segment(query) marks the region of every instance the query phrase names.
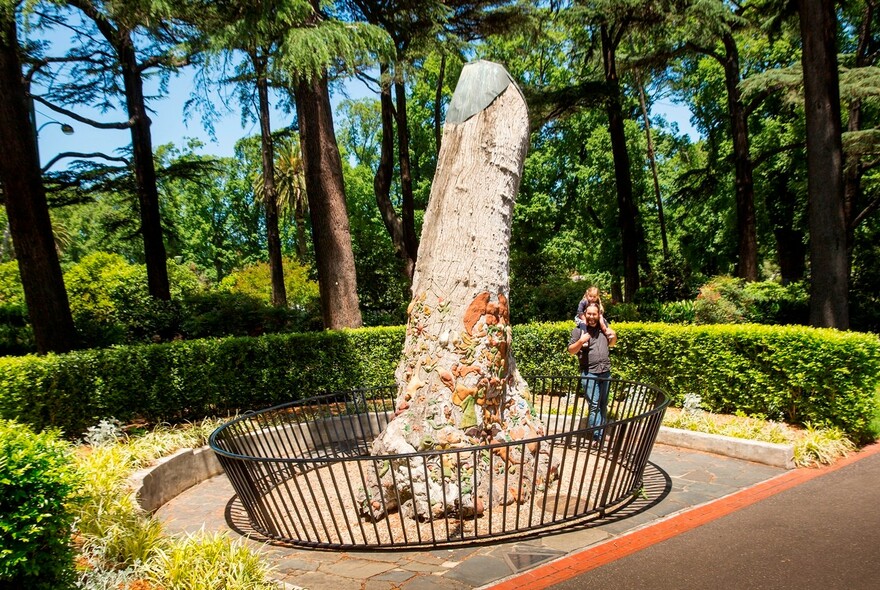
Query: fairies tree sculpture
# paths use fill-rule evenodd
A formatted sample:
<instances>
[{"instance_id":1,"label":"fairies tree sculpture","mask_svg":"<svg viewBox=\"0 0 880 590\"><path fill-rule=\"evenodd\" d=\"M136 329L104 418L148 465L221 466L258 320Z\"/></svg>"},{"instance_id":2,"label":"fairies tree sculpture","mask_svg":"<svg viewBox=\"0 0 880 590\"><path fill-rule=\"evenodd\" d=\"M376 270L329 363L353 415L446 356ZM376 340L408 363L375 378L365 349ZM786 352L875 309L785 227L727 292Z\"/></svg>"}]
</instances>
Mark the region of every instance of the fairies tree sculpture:
<instances>
[{"instance_id":1,"label":"fairies tree sculpture","mask_svg":"<svg viewBox=\"0 0 880 590\"><path fill-rule=\"evenodd\" d=\"M529 139L528 111L521 92L502 66L484 60L465 65L449 107L414 274L403 355L395 374L398 388L394 418L372 444L372 455L409 455L424 451L453 449L543 437L544 426L531 412L528 387L517 371L512 352L508 300L511 221ZM536 442L524 445L499 446L490 453L417 456L391 460L368 485L360 502L362 514L378 520L393 508L420 519L436 518L452 508L460 515L478 515L495 503L526 502L533 489L541 489L557 474L547 446ZM517 478L489 478L491 469L518 469Z\"/></svg>"}]
</instances>

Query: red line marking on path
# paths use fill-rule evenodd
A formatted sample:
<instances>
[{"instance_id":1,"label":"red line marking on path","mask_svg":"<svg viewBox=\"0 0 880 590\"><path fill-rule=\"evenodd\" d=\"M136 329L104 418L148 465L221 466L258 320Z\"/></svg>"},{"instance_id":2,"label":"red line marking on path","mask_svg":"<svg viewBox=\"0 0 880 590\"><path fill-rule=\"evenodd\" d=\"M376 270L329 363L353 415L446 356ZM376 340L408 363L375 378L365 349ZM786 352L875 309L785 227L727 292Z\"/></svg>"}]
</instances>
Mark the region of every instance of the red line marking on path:
<instances>
[{"instance_id":1,"label":"red line marking on path","mask_svg":"<svg viewBox=\"0 0 880 590\"><path fill-rule=\"evenodd\" d=\"M507 579L488 588L488 590L541 590L641 550L712 521L805 482L829 473L869 456L880 453L880 443L875 443L828 466L817 468L804 468L792 470L749 488L678 514L656 523L611 539L600 544Z\"/></svg>"}]
</instances>

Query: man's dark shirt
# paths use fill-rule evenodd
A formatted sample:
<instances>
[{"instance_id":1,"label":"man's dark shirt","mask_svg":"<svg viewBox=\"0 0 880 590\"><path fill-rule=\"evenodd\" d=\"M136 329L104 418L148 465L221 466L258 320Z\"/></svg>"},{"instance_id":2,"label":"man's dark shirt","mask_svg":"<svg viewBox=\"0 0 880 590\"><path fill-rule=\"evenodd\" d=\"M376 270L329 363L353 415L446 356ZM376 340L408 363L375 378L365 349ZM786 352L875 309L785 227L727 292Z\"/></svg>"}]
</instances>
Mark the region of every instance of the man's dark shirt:
<instances>
[{"instance_id":1,"label":"man's dark shirt","mask_svg":"<svg viewBox=\"0 0 880 590\"><path fill-rule=\"evenodd\" d=\"M597 374L611 371L610 370L609 343L607 338L601 331L598 326L592 328L587 326L586 330L590 335L590 340L584 344L578 354L581 371L586 373ZM569 344L572 344L579 340L583 333L581 329L576 327L572 330Z\"/></svg>"}]
</instances>

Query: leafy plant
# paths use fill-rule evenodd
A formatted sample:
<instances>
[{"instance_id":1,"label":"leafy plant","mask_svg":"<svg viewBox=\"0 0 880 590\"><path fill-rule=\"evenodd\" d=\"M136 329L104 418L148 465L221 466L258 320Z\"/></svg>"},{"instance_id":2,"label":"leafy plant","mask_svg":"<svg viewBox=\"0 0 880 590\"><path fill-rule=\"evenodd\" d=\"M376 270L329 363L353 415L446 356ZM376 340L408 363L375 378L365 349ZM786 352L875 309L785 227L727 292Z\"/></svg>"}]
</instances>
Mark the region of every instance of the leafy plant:
<instances>
[{"instance_id":1,"label":"leafy plant","mask_svg":"<svg viewBox=\"0 0 880 590\"><path fill-rule=\"evenodd\" d=\"M557 277L547 277L538 284L532 285L515 278L511 281L511 300L516 301L516 305L510 308L512 323L517 324L539 322L569 320L573 320L578 304L590 283L586 281L573 281L567 277Z\"/></svg>"},{"instance_id":2,"label":"leafy plant","mask_svg":"<svg viewBox=\"0 0 880 590\"><path fill-rule=\"evenodd\" d=\"M142 563L138 561L130 566L119 568L108 568L102 557L87 550L83 550L80 554L78 561L79 565L76 586L77 590L110 590L129 589L134 590L136 584L143 581L146 574Z\"/></svg>"},{"instance_id":3,"label":"leafy plant","mask_svg":"<svg viewBox=\"0 0 880 590\"><path fill-rule=\"evenodd\" d=\"M134 502L128 488L127 478L132 472L149 464L156 459L181 448L202 446L210 433L219 425L219 420L207 420L184 427L170 427L162 424L141 436L129 438L120 435L117 421L104 419L87 431L85 439L98 443L92 445L89 452L81 457L79 462L83 477L83 490L86 500L78 508L76 526L80 541L85 551L116 567L128 567L138 563L145 563L166 543L160 522L146 515Z\"/></svg>"},{"instance_id":4,"label":"leafy plant","mask_svg":"<svg viewBox=\"0 0 880 590\"><path fill-rule=\"evenodd\" d=\"M794 444L794 453L795 463L800 466L824 465L833 463L836 459L856 450L855 444L847 438L839 428L819 428L811 424L807 424L805 434Z\"/></svg>"},{"instance_id":5,"label":"leafy plant","mask_svg":"<svg viewBox=\"0 0 880 590\"><path fill-rule=\"evenodd\" d=\"M25 303L0 305L0 355L21 355L35 352L36 348L33 331L30 325Z\"/></svg>"},{"instance_id":6,"label":"leafy plant","mask_svg":"<svg viewBox=\"0 0 880 590\"><path fill-rule=\"evenodd\" d=\"M271 291L270 269L268 263L263 262L234 271L220 282L220 290L245 294L267 303L270 301ZM317 282L309 278L309 268L290 258L284 258L283 263L283 268L288 305L295 308L315 307L319 294L319 290Z\"/></svg>"},{"instance_id":7,"label":"leafy plant","mask_svg":"<svg viewBox=\"0 0 880 590\"><path fill-rule=\"evenodd\" d=\"M6 262L0 263L0 305L7 306L24 306L25 302L24 297L24 293L19 274L19 270L17 261L13 260Z\"/></svg>"},{"instance_id":8,"label":"leafy plant","mask_svg":"<svg viewBox=\"0 0 880 590\"><path fill-rule=\"evenodd\" d=\"M126 480L132 472L180 448L201 446L219 424L220 420L207 420L182 427L159 426L140 436L118 438L115 442L105 442L80 455L79 462L85 484L86 498L77 513L76 528L84 568L79 577L78 587L87 590L106 590L127 587L135 582L148 583L157 588L181 588L213 590L217 588L249 590L276 588L274 584L266 580L267 570L259 556L241 543L233 543L223 535L198 535L183 539L172 539L165 536L160 521L143 512L133 500ZM105 419L102 424L113 424Z\"/></svg>"},{"instance_id":9,"label":"leafy plant","mask_svg":"<svg viewBox=\"0 0 880 590\"><path fill-rule=\"evenodd\" d=\"M145 514L134 502L127 484L127 476L143 462L129 445L102 444L80 459L80 465L83 475L83 492L85 499L76 512L76 527L78 540L85 551L100 558L103 562L114 567L126 567L138 562L146 561L163 542L161 523Z\"/></svg>"},{"instance_id":10,"label":"leafy plant","mask_svg":"<svg viewBox=\"0 0 880 590\"><path fill-rule=\"evenodd\" d=\"M69 539L73 514L68 507L78 499L76 475L70 446L52 432L35 433L25 426L16 422L0 420L0 587L55 590L70 587L72 582L73 562Z\"/></svg>"},{"instance_id":11,"label":"leafy plant","mask_svg":"<svg viewBox=\"0 0 880 590\"><path fill-rule=\"evenodd\" d=\"M678 301L664 303L660 304L658 321L666 323L672 323L687 324L694 323L696 317L694 301L686 300Z\"/></svg>"},{"instance_id":12,"label":"leafy plant","mask_svg":"<svg viewBox=\"0 0 880 590\"><path fill-rule=\"evenodd\" d=\"M795 428L781 423L765 420L759 417L740 415L719 415L686 406L680 410L670 407L664 416L663 425L668 427L758 441L782 444L792 444L794 451L794 463L800 467L829 464L855 450L855 444L838 428L820 428L808 423L805 429Z\"/></svg>"},{"instance_id":13,"label":"leafy plant","mask_svg":"<svg viewBox=\"0 0 880 590\"><path fill-rule=\"evenodd\" d=\"M695 303L695 323L708 324L741 323L744 319L743 307L744 302L742 295L742 280L729 277L716 277L711 281L701 287Z\"/></svg>"},{"instance_id":14,"label":"leafy plant","mask_svg":"<svg viewBox=\"0 0 880 590\"><path fill-rule=\"evenodd\" d=\"M187 298L184 303L184 313L180 328L186 338L197 338L231 336L256 336L269 333L305 331L320 328L321 322L317 308L313 305L302 308L280 308L270 305L265 301L250 294L225 291L214 291L197 294Z\"/></svg>"},{"instance_id":15,"label":"leafy plant","mask_svg":"<svg viewBox=\"0 0 880 590\"><path fill-rule=\"evenodd\" d=\"M756 323L779 324L805 323L808 318L808 296L805 283L794 283L784 286L773 281L751 282L726 276L717 276L701 287L700 292L694 304L694 321L701 324L734 323L751 322Z\"/></svg>"},{"instance_id":16,"label":"leafy plant","mask_svg":"<svg viewBox=\"0 0 880 590\"><path fill-rule=\"evenodd\" d=\"M122 435L121 422L112 417L108 419L103 419L93 426L89 427L83 437L84 442L88 445L95 447L113 443Z\"/></svg>"},{"instance_id":17,"label":"leafy plant","mask_svg":"<svg viewBox=\"0 0 880 590\"><path fill-rule=\"evenodd\" d=\"M114 344L170 340L177 334L180 321L180 300L199 291L203 289L198 278L188 267L171 262L167 263L172 301L162 301L148 295L146 267L129 264L121 255L96 252L85 257L65 273L65 282L70 298L71 311L78 329L87 345L94 346L106 346Z\"/></svg>"},{"instance_id":18,"label":"leafy plant","mask_svg":"<svg viewBox=\"0 0 880 590\"><path fill-rule=\"evenodd\" d=\"M262 557L248 548L241 539L233 541L225 534L200 534L182 539L159 551L154 559L145 565L151 580L161 587L170 588L185 588L189 590L213 590L220 588L227 590L276 590L279 585L267 579L270 569Z\"/></svg>"},{"instance_id":19,"label":"leafy plant","mask_svg":"<svg viewBox=\"0 0 880 590\"><path fill-rule=\"evenodd\" d=\"M641 319L640 308L638 305L630 303L618 303L607 306L605 314L609 321L622 322L637 321Z\"/></svg>"}]
</instances>

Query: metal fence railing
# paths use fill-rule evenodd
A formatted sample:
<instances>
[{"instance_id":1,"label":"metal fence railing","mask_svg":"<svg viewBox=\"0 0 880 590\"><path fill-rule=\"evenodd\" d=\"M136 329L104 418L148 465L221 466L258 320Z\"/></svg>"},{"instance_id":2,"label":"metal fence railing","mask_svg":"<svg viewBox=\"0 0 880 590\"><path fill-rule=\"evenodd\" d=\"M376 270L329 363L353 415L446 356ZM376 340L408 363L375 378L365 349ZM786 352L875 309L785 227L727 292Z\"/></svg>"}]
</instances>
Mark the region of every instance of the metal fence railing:
<instances>
[{"instance_id":1,"label":"metal fence railing","mask_svg":"<svg viewBox=\"0 0 880 590\"><path fill-rule=\"evenodd\" d=\"M582 378L540 376L528 378L534 410L544 422L547 434L539 438L485 446L426 451L407 455L370 456L370 445L393 416L395 387L356 390L327 394L243 415L217 428L208 442L216 453L254 529L269 538L301 546L330 548L401 547L450 545L519 535L538 530L558 528L598 516L632 498L641 488L644 471L670 397L665 392L648 384L609 379L608 421L600 427L590 428ZM389 461L409 460L408 478L427 476L419 471L437 453L454 474L461 471L456 466L475 465L477 457L490 461L502 461L502 456L525 456L526 446L544 444L558 466L558 477L513 498L505 496L518 488L507 480L516 476L517 469L489 469L487 490L492 490L488 510L479 514L456 513L454 507L461 498L433 497L431 503L443 503L442 517L422 521L393 512L378 520L363 517L357 503L370 481L375 481L387 470ZM500 453L498 447L521 446L521 453Z\"/></svg>"}]
</instances>

